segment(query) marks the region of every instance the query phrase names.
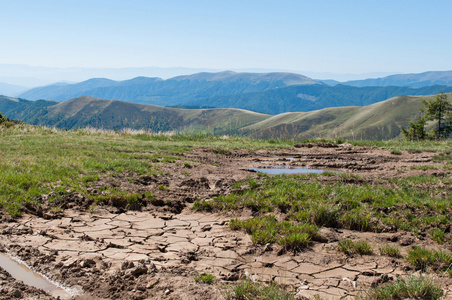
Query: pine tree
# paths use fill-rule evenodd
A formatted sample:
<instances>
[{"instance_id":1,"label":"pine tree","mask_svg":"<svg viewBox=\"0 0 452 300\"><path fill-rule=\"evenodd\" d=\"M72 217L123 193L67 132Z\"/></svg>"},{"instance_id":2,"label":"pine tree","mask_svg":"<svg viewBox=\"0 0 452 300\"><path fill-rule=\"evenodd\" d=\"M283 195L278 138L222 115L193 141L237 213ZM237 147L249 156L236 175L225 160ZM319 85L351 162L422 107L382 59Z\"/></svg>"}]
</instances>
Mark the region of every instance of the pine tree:
<instances>
[{"instance_id":1,"label":"pine tree","mask_svg":"<svg viewBox=\"0 0 452 300\"><path fill-rule=\"evenodd\" d=\"M425 112L425 116L427 120L436 121L436 125L433 131L436 139L447 138L452 132L452 104L447 100L447 96L443 91L440 94L436 96L435 100L422 100L425 107L423 110Z\"/></svg>"}]
</instances>

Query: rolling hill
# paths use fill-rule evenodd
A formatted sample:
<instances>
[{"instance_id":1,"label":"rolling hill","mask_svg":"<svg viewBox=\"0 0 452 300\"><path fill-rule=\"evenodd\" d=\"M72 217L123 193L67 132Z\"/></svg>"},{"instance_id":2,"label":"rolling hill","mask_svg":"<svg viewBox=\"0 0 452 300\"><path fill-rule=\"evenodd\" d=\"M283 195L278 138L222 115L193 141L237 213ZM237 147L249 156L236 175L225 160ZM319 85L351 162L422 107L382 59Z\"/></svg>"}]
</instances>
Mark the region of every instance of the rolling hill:
<instances>
[{"instance_id":1,"label":"rolling hill","mask_svg":"<svg viewBox=\"0 0 452 300\"><path fill-rule=\"evenodd\" d=\"M181 109L139 104L122 101L99 99L92 97L83 96L63 102L41 100L37 101L31 101L6 97L0 97L0 112L7 117L36 125L43 125L65 129L73 129L85 127L91 127L103 129L143 129L155 132L168 131L186 132L206 131L216 134L235 134L260 138L304 139L320 137L325 138L373 139L382 140L391 139L399 135L402 127L407 126L408 122L414 120L422 106L421 99L433 98L436 96L399 96L377 103L361 107L355 106L329 108L307 112L285 113L272 116L239 109ZM452 94L448 94L449 100L452 100Z\"/></svg>"},{"instance_id":2,"label":"rolling hill","mask_svg":"<svg viewBox=\"0 0 452 300\"><path fill-rule=\"evenodd\" d=\"M43 125L65 129L73 129L87 127L91 127L103 129L115 129L119 130L124 128L149 130L154 132L169 131L191 131L208 130L218 134L229 133L243 127L260 121L270 116L239 109L186 109L170 108L151 105L144 105L122 101L98 99L93 97L84 96L62 102L40 100L34 101L4 97L0 97L0 112L12 119L20 120L33 125Z\"/></svg>"},{"instance_id":3,"label":"rolling hill","mask_svg":"<svg viewBox=\"0 0 452 300\"><path fill-rule=\"evenodd\" d=\"M399 96L377 103L362 107L350 107L328 108L316 111L296 113L286 113L273 116L262 121L245 127L240 130L242 134L256 138L292 138L300 140L310 138L338 138L357 139L388 140L399 136L401 132L401 127L406 127L409 121L413 121L419 113L419 109L423 107L421 99L432 99L436 96ZM452 102L452 94L448 94L448 100Z\"/></svg>"}]
</instances>

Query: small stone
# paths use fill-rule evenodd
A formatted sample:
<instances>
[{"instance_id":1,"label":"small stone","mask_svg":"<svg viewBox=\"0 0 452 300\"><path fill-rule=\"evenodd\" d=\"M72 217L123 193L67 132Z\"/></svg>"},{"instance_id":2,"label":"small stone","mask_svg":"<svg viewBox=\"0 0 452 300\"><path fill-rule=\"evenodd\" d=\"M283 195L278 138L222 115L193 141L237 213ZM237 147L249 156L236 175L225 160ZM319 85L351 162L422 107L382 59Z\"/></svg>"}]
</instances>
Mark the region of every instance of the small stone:
<instances>
[{"instance_id":1,"label":"small stone","mask_svg":"<svg viewBox=\"0 0 452 300\"><path fill-rule=\"evenodd\" d=\"M159 282L159 279L157 278L153 278L151 279L150 279L146 286L147 289L151 289L155 287Z\"/></svg>"},{"instance_id":2,"label":"small stone","mask_svg":"<svg viewBox=\"0 0 452 300\"><path fill-rule=\"evenodd\" d=\"M135 267L130 270L130 274L135 276L139 276L143 274L146 274L148 270L147 267L142 264L139 264L139 265Z\"/></svg>"},{"instance_id":3,"label":"small stone","mask_svg":"<svg viewBox=\"0 0 452 300\"><path fill-rule=\"evenodd\" d=\"M123 270L129 269L134 267L135 266L133 262L130 261L126 261L122 263L121 268Z\"/></svg>"},{"instance_id":4,"label":"small stone","mask_svg":"<svg viewBox=\"0 0 452 300\"><path fill-rule=\"evenodd\" d=\"M171 290L170 289L166 289L164 293L165 295L169 295L171 292Z\"/></svg>"}]
</instances>

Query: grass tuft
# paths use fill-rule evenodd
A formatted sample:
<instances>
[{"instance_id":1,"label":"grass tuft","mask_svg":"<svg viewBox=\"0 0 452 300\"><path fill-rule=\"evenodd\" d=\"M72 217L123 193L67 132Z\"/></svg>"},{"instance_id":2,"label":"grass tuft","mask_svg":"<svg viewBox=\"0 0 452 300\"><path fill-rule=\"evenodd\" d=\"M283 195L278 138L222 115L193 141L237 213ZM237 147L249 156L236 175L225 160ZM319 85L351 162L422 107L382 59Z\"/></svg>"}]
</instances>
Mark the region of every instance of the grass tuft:
<instances>
[{"instance_id":1,"label":"grass tuft","mask_svg":"<svg viewBox=\"0 0 452 300\"><path fill-rule=\"evenodd\" d=\"M194 277L195 282L199 283L200 282L208 284L212 284L215 280L215 276L212 274L199 274Z\"/></svg>"},{"instance_id":2,"label":"grass tuft","mask_svg":"<svg viewBox=\"0 0 452 300\"><path fill-rule=\"evenodd\" d=\"M441 298L444 293L441 288L434 284L431 280L426 277L413 277L415 276L403 279L399 279L393 283L374 288L365 295L358 296L357 299L366 300L379 300L402 299L415 299L436 300Z\"/></svg>"},{"instance_id":3,"label":"grass tuft","mask_svg":"<svg viewBox=\"0 0 452 300\"><path fill-rule=\"evenodd\" d=\"M369 255L373 253L371 245L364 241L356 241L356 242L349 239L345 240L342 240L338 242L339 250L340 251L348 255L358 254L363 255Z\"/></svg>"},{"instance_id":4,"label":"grass tuft","mask_svg":"<svg viewBox=\"0 0 452 300\"><path fill-rule=\"evenodd\" d=\"M228 294L227 299L241 300L250 299L265 299L292 300L294 299L294 295L284 289L280 286L273 283L266 285L262 283L256 283L249 280L245 280L240 283Z\"/></svg>"},{"instance_id":5,"label":"grass tuft","mask_svg":"<svg viewBox=\"0 0 452 300\"><path fill-rule=\"evenodd\" d=\"M388 245L387 245L379 248L380 254L386 256L397 258L400 258L401 256L400 249L396 247L392 247Z\"/></svg>"}]
</instances>

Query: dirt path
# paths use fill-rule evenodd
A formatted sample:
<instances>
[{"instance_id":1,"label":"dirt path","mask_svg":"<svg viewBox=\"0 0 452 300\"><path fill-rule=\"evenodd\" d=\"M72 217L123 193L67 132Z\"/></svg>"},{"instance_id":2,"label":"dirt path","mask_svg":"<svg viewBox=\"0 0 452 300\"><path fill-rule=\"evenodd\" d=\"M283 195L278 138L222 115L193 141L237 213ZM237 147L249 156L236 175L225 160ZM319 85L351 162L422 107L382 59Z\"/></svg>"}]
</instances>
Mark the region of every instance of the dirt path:
<instances>
[{"instance_id":1,"label":"dirt path","mask_svg":"<svg viewBox=\"0 0 452 300\"><path fill-rule=\"evenodd\" d=\"M62 217L54 219L28 214L13 222L3 222L0 226L2 234L1 246L51 278L72 287L79 287L84 294L74 297L80 299L111 299L115 298L132 299L186 299L193 297L200 299L221 299L227 297L224 286L247 277L254 281L275 282L289 286L296 291L299 299L318 295L323 299L338 299L351 295L402 275L409 275L414 272L403 259L372 255L349 257L337 251L337 240L354 237L366 240L377 248L382 244L398 245L404 254L410 246L430 244L431 240L405 232L387 233L367 233L326 228L320 229L325 241L315 243L310 249L299 253L279 253L276 246L255 246L247 234L229 229L228 222L233 215L193 212L190 208L194 199L209 199L217 195L230 193L234 181L256 175L246 170L251 167L264 167L268 165L307 166L356 174L369 181L381 178L391 178L415 175L421 172L443 176L450 176L445 169L411 169L415 165L432 164L433 153L421 153L394 155L388 151L365 148L352 148L348 146L330 148L325 146L298 148L286 153L259 151L249 154L244 151L222 154L215 153L208 149L203 149L183 158L190 162L190 169L180 165L161 164L161 169L169 175L161 177L126 177L102 179L92 188L94 194L100 186L114 185L118 188L143 192L151 189L156 195L156 202L142 211L127 211L121 208L98 207L92 211L75 207L64 211ZM216 285L195 283L194 276L203 273L213 273L217 279ZM452 281L438 278L449 299L452 289ZM245 218L251 215L245 211L234 217ZM12 296L17 289L8 284Z\"/></svg>"}]
</instances>

